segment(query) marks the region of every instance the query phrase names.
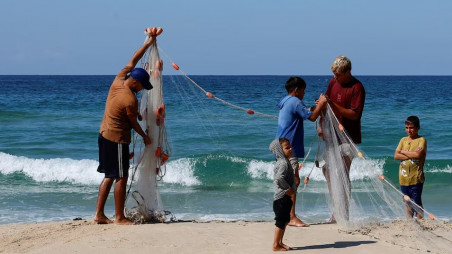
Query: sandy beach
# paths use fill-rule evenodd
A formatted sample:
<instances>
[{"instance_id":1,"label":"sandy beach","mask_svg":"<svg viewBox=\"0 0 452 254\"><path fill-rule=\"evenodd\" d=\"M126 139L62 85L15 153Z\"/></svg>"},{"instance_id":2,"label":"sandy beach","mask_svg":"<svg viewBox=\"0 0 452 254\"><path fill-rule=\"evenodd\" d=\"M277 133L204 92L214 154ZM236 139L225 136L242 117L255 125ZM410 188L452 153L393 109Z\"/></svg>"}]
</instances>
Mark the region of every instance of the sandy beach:
<instances>
[{"instance_id":1,"label":"sandy beach","mask_svg":"<svg viewBox=\"0 0 452 254\"><path fill-rule=\"evenodd\" d=\"M188 222L175 222L171 223L124 226L112 225L98 225L89 219L72 221L28 224L0 225L0 253L137 253L273 253L270 248L272 243L274 226L272 222L210 222L206 223ZM445 241L435 242L434 247L422 246L411 244L416 238L405 225L397 225L393 223L393 226L378 227L357 231L349 231L341 229L337 224L315 224L308 228L299 228L289 227L285 233L284 242L295 249L290 253L345 253L349 254L358 253L383 253L387 254L394 253L400 254L407 253L446 253L448 241ZM441 247L442 242L447 245Z\"/></svg>"}]
</instances>

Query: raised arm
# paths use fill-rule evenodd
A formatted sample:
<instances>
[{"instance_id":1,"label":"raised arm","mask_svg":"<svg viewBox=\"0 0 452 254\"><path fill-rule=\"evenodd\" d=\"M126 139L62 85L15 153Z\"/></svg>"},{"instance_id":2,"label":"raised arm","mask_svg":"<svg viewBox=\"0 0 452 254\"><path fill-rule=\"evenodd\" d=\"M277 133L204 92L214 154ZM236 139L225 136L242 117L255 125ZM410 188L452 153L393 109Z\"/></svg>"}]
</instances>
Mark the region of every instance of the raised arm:
<instances>
[{"instance_id":1,"label":"raised arm","mask_svg":"<svg viewBox=\"0 0 452 254\"><path fill-rule=\"evenodd\" d=\"M126 66L126 68L131 70L135 67L138 62L143 56L148 48L149 48L151 44L155 42L156 38L156 36L152 36L150 35L147 40L134 54Z\"/></svg>"}]
</instances>

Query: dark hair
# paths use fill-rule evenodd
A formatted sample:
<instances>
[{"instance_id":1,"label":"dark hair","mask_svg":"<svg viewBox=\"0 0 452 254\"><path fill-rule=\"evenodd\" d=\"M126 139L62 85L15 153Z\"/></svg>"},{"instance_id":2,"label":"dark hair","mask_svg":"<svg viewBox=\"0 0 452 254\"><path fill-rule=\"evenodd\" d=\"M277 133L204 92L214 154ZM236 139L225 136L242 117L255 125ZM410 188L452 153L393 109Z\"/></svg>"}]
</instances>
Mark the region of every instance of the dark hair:
<instances>
[{"instance_id":1,"label":"dark hair","mask_svg":"<svg viewBox=\"0 0 452 254\"><path fill-rule=\"evenodd\" d=\"M279 143L281 144L285 142L289 142L290 145L290 141L286 138L279 138Z\"/></svg>"},{"instance_id":2,"label":"dark hair","mask_svg":"<svg viewBox=\"0 0 452 254\"><path fill-rule=\"evenodd\" d=\"M292 76L286 81L285 86L286 89L288 93L291 93L296 88L305 89L306 87L306 83L302 78L294 76Z\"/></svg>"},{"instance_id":3,"label":"dark hair","mask_svg":"<svg viewBox=\"0 0 452 254\"><path fill-rule=\"evenodd\" d=\"M412 124L417 128L421 127L420 126L420 121L418 117L416 116L410 116L406 119L405 124Z\"/></svg>"}]
</instances>

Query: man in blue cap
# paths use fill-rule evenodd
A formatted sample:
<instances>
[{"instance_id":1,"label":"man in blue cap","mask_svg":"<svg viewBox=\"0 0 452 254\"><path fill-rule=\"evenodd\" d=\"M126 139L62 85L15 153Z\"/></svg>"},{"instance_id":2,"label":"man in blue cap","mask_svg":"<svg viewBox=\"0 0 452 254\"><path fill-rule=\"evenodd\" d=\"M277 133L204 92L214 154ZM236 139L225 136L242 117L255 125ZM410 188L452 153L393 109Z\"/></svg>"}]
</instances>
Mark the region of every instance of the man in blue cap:
<instances>
[{"instance_id":1,"label":"man in blue cap","mask_svg":"<svg viewBox=\"0 0 452 254\"><path fill-rule=\"evenodd\" d=\"M151 36L143 46L136 51L128 63L116 76L110 88L106 102L104 116L100 126L100 131L98 139L99 153L99 166L97 171L106 175L100 185L95 216L93 220L99 224L114 223L104 215L104 208L109 192L115 180L116 182L114 189L115 209L115 224L134 224L125 217L124 211L129 165L129 145L131 141L131 129L134 129L143 139L146 146L151 144L151 140L142 129L138 123L138 101L135 95L143 89L150 90L152 88L147 71L141 68L134 68L151 44L156 40L155 36Z\"/></svg>"}]
</instances>

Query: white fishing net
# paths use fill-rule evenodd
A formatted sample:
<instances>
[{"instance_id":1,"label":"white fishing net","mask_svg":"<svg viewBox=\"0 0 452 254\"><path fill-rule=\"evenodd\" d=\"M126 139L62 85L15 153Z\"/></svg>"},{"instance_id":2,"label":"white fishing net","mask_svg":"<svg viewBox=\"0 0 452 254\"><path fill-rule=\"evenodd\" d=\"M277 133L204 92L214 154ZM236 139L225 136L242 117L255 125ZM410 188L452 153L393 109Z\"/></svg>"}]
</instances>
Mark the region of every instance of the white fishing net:
<instances>
[{"instance_id":1,"label":"white fishing net","mask_svg":"<svg viewBox=\"0 0 452 254\"><path fill-rule=\"evenodd\" d=\"M342 226L351 227L361 226L370 222L405 218L405 206L399 193L377 177L382 173L382 168L376 168L374 163L368 159L366 155L354 144L343 127L338 121L329 105L327 109L320 119L318 129L319 134L321 137L321 148L318 165L323 170L329 190L328 200L329 206L332 213L332 219ZM355 179L350 179L350 171L354 171L353 175Z\"/></svg>"},{"instance_id":2,"label":"white fishing net","mask_svg":"<svg viewBox=\"0 0 452 254\"><path fill-rule=\"evenodd\" d=\"M319 142L314 167L324 172L328 189L325 196L332 216L345 232L353 234L363 234L398 245L435 253L448 253L452 242L452 227L450 223L443 221L416 204L407 196L403 195L397 187L384 177L382 165L378 165L364 154L352 141L343 127L338 121L329 105L326 110L321 116L317 128L317 133L319 137ZM424 219L408 218L405 209L407 204L413 211L422 215ZM309 177L300 191L309 193Z\"/></svg>"},{"instance_id":3,"label":"white fishing net","mask_svg":"<svg viewBox=\"0 0 452 254\"><path fill-rule=\"evenodd\" d=\"M145 147L141 142L133 148L139 152L134 157L138 159L135 163L129 190L133 190L127 201L126 216L133 221L140 223L153 222L163 222L167 220L167 216L171 213L164 210L158 189L158 180L166 173L165 163L170 154L170 148L167 141L166 131L164 122L165 114L165 107L163 103L163 82L162 77L163 63L160 58L156 41L150 47L143 59L141 67L147 70L150 75L150 81L153 86L152 90L143 90L140 102L140 107L139 112L143 119L139 122L142 128L151 139L151 145ZM135 140L142 138L135 134Z\"/></svg>"}]
</instances>

